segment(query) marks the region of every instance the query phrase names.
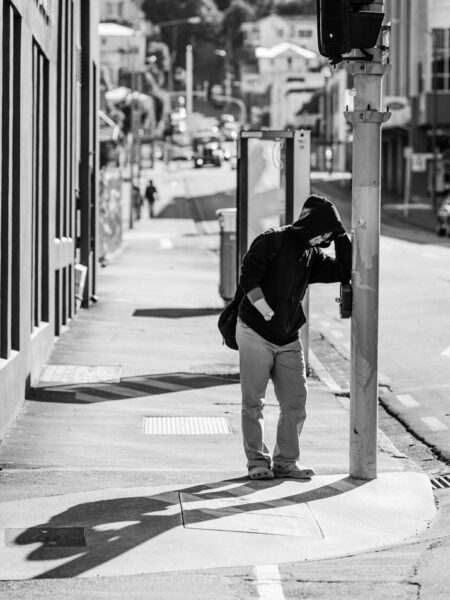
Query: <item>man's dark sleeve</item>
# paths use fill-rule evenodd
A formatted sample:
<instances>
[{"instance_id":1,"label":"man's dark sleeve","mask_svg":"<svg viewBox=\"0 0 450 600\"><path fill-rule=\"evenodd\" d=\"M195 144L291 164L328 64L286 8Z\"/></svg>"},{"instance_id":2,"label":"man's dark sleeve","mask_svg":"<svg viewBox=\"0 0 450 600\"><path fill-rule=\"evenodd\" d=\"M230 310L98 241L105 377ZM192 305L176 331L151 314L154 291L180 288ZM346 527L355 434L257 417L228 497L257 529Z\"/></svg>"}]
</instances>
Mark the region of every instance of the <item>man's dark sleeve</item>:
<instances>
[{"instance_id":1,"label":"man's dark sleeve","mask_svg":"<svg viewBox=\"0 0 450 600\"><path fill-rule=\"evenodd\" d=\"M239 284L246 294L254 289L259 287L266 273L270 257L272 253L273 240L273 236L268 235L264 235L254 241L250 248L245 255L242 262Z\"/></svg>"},{"instance_id":2,"label":"man's dark sleeve","mask_svg":"<svg viewBox=\"0 0 450 600\"><path fill-rule=\"evenodd\" d=\"M315 249L312 266L309 279L309 283L328 283L339 282L346 283L350 281L351 277L352 255L352 245L346 233L337 236L334 241L335 245L335 258L330 257L318 248Z\"/></svg>"}]
</instances>

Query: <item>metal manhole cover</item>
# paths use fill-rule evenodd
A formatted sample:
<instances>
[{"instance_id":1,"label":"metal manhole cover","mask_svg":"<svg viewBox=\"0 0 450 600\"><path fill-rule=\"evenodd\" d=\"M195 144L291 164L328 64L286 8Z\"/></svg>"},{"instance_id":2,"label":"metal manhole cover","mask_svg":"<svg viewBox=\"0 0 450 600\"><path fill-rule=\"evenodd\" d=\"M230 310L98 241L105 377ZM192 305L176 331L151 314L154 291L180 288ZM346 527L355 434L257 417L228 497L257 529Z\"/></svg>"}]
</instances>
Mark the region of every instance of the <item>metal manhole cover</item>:
<instances>
[{"instance_id":1,"label":"metal manhole cover","mask_svg":"<svg viewBox=\"0 0 450 600\"><path fill-rule=\"evenodd\" d=\"M95 383L104 382L115 383L120 382L121 371L121 367L101 366L70 365L56 364L48 364L44 369L40 377L39 385L46 383L78 384L87 383Z\"/></svg>"},{"instance_id":2,"label":"metal manhole cover","mask_svg":"<svg viewBox=\"0 0 450 600\"><path fill-rule=\"evenodd\" d=\"M433 489L437 489L450 488L450 474L438 476L431 478L431 482Z\"/></svg>"},{"instance_id":3,"label":"metal manhole cover","mask_svg":"<svg viewBox=\"0 0 450 600\"><path fill-rule=\"evenodd\" d=\"M155 435L215 435L232 434L232 429L228 418L224 417L195 417L181 416L177 417L159 416L147 416L143 418L143 433Z\"/></svg>"},{"instance_id":4,"label":"metal manhole cover","mask_svg":"<svg viewBox=\"0 0 450 600\"><path fill-rule=\"evenodd\" d=\"M196 494L180 493L180 503L182 511L184 528L274 535L323 539L325 536L314 515L308 503L289 502L288 497L284 497L279 488L266 488L256 489L250 486L248 495L240 495L243 491L242 486L237 485L235 492L232 488L226 491L215 490L213 498L207 497L202 493Z\"/></svg>"}]
</instances>

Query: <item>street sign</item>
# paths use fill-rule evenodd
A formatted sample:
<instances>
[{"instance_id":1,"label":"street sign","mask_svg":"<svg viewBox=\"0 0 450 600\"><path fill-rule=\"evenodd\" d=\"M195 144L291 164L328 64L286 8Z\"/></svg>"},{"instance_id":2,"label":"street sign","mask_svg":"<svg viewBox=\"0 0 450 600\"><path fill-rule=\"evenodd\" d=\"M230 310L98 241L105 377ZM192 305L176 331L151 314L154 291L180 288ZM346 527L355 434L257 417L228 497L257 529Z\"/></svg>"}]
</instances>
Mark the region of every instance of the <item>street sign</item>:
<instances>
[{"instance_id":1,"label":"street sign","mask_svg":"<svg viewBox=\"0 0 450 600\"><path fill-rule=\"evenodd\" d=\"M245 93L263 94L266 92L268 85L264 78L260 74L248 73L242 75L241 87L241 91Z\"/></svg>"},{"instance_id":2,"label":"street sign","mask_svg":"<svg viewBox=\"0 0 450 600\"><path fill-rule=\"evenodd\" d=\"M411 156L411 168L413 172L426 172L427 168L427 160L433 158L433 153L413 153Z\"/></svg>"}]
</instances>

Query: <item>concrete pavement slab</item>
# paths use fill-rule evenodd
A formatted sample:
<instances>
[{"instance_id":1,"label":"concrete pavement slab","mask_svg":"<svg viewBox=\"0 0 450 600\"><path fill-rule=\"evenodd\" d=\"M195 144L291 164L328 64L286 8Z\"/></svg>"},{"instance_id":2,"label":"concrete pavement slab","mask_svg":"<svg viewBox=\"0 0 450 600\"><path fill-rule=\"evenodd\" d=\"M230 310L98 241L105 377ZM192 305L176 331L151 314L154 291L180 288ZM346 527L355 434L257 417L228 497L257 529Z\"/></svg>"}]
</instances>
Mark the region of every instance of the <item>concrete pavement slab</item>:
<instances>
[{"instance_id":1,"label":"concrete pavement slab","mask_svg":"<svg viewBox=\"0 0 450 600\"><path fill-rule=\"evenodd\" d=\"M432 494L426 476L418 473L388 473L371 482L354 481L344 474L315 477L311 482L279 480L268 482L220 481L182 489L176 486L108 490L1 503L0 527L3 531L3 543L0 549L0 579L15 579L67 577L91 577L146 573L325 559L399 543L425 529L436 514ZM83 539L64 544L64 528L83 528ZM63 543L55 542L59 535Z\"/></svg>"},{"instance_id":2,"label":"concrete pavement slab","mask_svg":"<svg viewBox=\"0 0 450 600\"><path fill-rule=\"evenodd\" d=\"M123 378L119 384L95 384L60 386L59 393L48 400L26 401L24 412L19 423L0 449L1 462L6 469L23 468L41 469L46 468L100 470L122 470L145 469L156 472L161 475L190 472L197 477L204 470L212 470L227 476L246 474L240 427L240 386L231 379L189 374L177 377L158 376ZM309 380L308 416L302 434L302 461L313 466L319 474L342 473L348 470L348 409L318 381ZM145 417L176 417L180 416L226 418L230 425L230 433L219 435L145 435L144 424ZM276 427L279 411L272 385L269 385L266 398L265 417L266 442L269 448L274 447ZM380 471L405 470L410 465L402 458L396 458L384 446L380 448L378 460ZM159 386L160 378L165 385L175 385L176 391L169 392Z\"/></svg>"}]
</instances>

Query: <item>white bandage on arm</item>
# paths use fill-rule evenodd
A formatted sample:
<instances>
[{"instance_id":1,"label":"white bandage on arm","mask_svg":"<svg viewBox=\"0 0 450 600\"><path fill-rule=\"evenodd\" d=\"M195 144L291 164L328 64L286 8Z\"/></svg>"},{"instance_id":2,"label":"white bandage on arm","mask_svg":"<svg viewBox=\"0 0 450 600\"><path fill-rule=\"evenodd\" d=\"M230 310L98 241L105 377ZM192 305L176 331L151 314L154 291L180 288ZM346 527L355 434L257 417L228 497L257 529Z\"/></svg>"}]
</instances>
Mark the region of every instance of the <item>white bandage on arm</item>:
<instances>
[{"instance_id":1,"label":"white bandage on arm","mask_svg":"<svg viewBox=\"0 0 450 600\"><path fill-rule=\"evenodd\" d=\"M268 321L274 316L274 312L273 311L266 301L265 298L261 298L255 302L254 303L255 308L259 311L265 320Z\"/></svg>"}]
</instances>

